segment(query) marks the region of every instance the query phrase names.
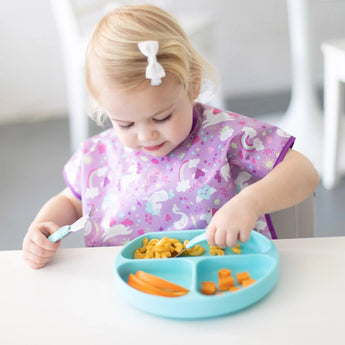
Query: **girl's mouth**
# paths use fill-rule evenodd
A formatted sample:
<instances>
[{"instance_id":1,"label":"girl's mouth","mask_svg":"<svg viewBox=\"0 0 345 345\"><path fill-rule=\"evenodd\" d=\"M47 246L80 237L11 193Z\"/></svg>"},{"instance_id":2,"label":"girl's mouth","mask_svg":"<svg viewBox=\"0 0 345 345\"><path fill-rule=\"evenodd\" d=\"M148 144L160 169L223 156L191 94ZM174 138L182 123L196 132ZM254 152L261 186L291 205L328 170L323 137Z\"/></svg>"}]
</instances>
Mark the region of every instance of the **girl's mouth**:
<instances>
[{"instance_id":1,"label":"girl's mouth","mask_svg":"<svg viewBox=\"0 0 345 345\"><path fill-rule=\"evenodd\" d=\"M147 151L156 151L160 149L165 143L164 141L163 143L155 146L144 146L143 148Z\"/></svg>"}]
</instances>

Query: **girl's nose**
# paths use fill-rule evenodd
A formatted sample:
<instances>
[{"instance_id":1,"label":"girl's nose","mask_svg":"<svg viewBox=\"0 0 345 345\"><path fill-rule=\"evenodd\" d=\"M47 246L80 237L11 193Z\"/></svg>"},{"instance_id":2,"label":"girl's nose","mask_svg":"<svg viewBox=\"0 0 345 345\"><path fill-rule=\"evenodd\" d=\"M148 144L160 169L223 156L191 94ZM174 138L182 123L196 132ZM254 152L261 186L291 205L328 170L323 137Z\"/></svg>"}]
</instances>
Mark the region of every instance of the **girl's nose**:
<instances>
[{"instance_id":1,"label":"girl's nose","mask_svg":"<svg viewBox=\"0 0 345 345\"><path fill-rule=\"evenodd\" d=\"M158 132L154 127L150 126L142 126L138 131L138 138L141 143L149 143L158 138Z\"/></svg>"}]
</instances>

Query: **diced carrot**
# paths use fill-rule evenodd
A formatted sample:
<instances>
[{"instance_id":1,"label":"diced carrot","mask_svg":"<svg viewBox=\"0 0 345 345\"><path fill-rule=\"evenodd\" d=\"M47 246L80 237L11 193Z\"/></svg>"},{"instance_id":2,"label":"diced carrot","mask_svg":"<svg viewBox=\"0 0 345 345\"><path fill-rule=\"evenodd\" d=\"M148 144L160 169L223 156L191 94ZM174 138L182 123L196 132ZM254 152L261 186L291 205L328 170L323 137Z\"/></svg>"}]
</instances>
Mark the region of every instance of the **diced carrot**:
<instances>
[{"instance_id":1,"label":"diced carrot","mask_svg":"<svg viewBox=\"0 0 345 345\"><path fill-rule=\"evenodd\" d=\"M134 275L131 273L129 276L127 283L134 288L138 290L149 294L166 297L179 297L184 295L188 292L182 291L170 291L161 289L147 283L138 278Z\"/></svg>"},{"instance_id":2,"label":"diced carrot","mask_svg":"<svg viewBox=\"0 0 345 345\"><path fill-rule=\"evenodd\" d=\"M223 268L218 271L218 275L219 279L225 277L231 276L231 270L226 268Z\"/></svg>"},{"instance_id":3,"label":"diced carrot","mask_svg":"<svg viewBox=\"0 0 345 345\"><path fill-rule=\"evenodd\" d=\"M222 291L226 291L230 289L230 287L234 286L235 284L235 279L231 276L227 276L225 277L219 278L219 290Z\"/></svg>"},{"instance_id":4,"label":"diced carrot","mask_svg":"<svg viewBox=\"0 0 345 345\"><path fill-rule=\"evenodd\" d=\"M236 274L236 279L237 277L238 284L242 284L243 280L250 280L251 278L248 272L244 271L246 272L241 272Z\"/></svg>"},{"instance_id":5,"label":"diced carrot","mask_svg":"<svg viewBox=\"0 0 345 345\"><path fill-rule=\"evenodd\" d=\"M135 275L137 278L148 284L156 287L161 289L173 291L178 292L189 292L189 290L179 285L178 285L154 275L148 273L143 271L137 271Z\"/></svg>"},{"instance_id":6,"label":"diced carrot","mask_svg":"<svg viewBox=\"0 0 345 345\"><path fill-rule=\"evenodd\" d=\"M214 295L216 293L217 289L216 284L214 282L210 281L203 281L201 290L202 294L209 295Z\"/></svg>"},{"instance_id":7,"label":"diced carrot","mask_svg":"<svg viewBox=\"0 0 345 345\"><path fill-rule=\"evenodd\" d=\"M234 292L240 290L240 287L238 286L232 286L234 287L230 287L229 290L230 292Z\"/></svg>"},{"instance_id":8,"label":"diced carrot","mask_svg":"<svg viewBox=\"0 0 345 345\"><path fill-rule=\"evenodd\" d=\"M256 280L254 279L246 279L248 280L243 280L242 282L242 286L245 287L246 287L256 282Z\"/></svg>"}]
</instances>

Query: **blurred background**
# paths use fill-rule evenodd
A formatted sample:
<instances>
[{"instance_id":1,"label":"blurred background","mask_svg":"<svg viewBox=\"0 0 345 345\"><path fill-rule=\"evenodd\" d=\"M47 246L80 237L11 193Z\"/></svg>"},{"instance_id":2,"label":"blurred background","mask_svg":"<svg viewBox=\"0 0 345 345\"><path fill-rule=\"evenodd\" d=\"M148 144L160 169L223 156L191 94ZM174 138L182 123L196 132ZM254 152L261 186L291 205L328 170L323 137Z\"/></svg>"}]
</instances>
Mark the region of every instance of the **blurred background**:
<instances>
[{"instance_id":1,"label":"blurred background","mask_svg":"<svg viewBox=\"0 0 345 345\"><path fill-rule=\"evenodd\" d=\"M0 250L21 249L22 240L31 221L43 203L64 187L61 171L74 149L70 134L68 76L62 40L53 8L54 1L40 0L30 1L18 0L10 2L0 1ZM299 20L299 13L292 14L288 7L289 0L215 0L211 2L204 0L118 1L118 3L148 2L162 7L174 14L193 37L196 46L216 67L219 78L219 91L214 101L228 110L278 123L286 114L291 103L294 73L293 50L293 40L299 40L300 36L291 37L291 22ZM302 43L308 46L309 82L315 95L316 108L323 117L323 91L324 74L321 44L331 39L345 37L345 0L309 0L307 17L308 29L307 42ZM345 235L345 184L342 179L340 184L332 190L327 190L320 184L315 193L315 236L330 236ZM89 34L105 7L101 10L90 0L73 1L75 7L87 7L87 19L79 22L85 35ZM65 240L64 246L84 245L80 235L72 235ZM89 136L101 130L89 121ZM313 150L319 155L322 148L311 144ZM318 142L322 146L322 136ZM295 135L293 126L290 132ZM92 18L92 12L98 14Z\"/></svg>"}]
</instances>

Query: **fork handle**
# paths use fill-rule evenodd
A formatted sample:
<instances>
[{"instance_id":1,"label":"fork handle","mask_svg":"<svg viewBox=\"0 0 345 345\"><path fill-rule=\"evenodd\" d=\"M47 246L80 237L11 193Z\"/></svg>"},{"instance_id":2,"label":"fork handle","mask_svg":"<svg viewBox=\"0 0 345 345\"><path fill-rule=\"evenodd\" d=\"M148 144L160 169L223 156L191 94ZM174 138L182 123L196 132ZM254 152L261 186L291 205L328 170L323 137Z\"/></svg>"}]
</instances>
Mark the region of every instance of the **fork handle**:
<instances>
[{"instance_id":1,"label":"fork handle","mask_svg":"<svg viewBox=\"0 0 345 345\"><path fill-rule=\"evenodd\" d=\"M70 225L67 225L60 228L55 232L51 234L48 238L51 242L55 242L54 243L63 238L68 234L70 229Z\"/></svg>"},{"instance_id":2,"label":"fork handle","mask_svg":"<svg viewBox=\"0 0 345 345\"><path fill-rule=\"evenodd\" d=\"M187 249L189 249L194 246L200 242L204 241L205 239L206 241L206 231L201 234L195 237L187 243L186 248Z\"/></svg>"}]
</instances>

